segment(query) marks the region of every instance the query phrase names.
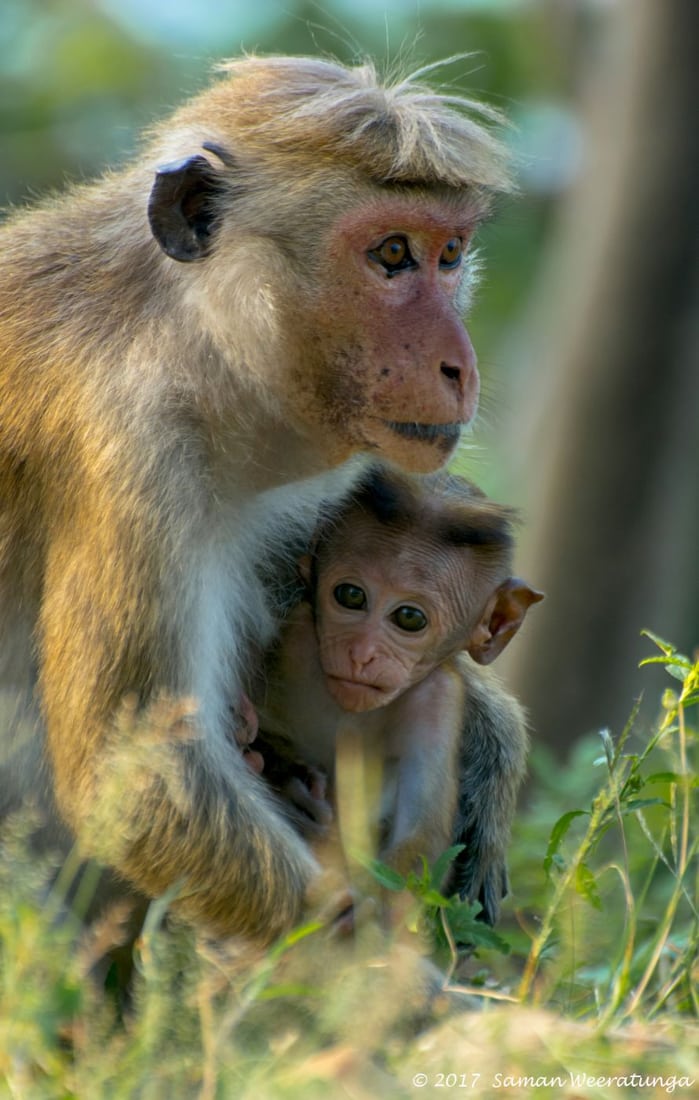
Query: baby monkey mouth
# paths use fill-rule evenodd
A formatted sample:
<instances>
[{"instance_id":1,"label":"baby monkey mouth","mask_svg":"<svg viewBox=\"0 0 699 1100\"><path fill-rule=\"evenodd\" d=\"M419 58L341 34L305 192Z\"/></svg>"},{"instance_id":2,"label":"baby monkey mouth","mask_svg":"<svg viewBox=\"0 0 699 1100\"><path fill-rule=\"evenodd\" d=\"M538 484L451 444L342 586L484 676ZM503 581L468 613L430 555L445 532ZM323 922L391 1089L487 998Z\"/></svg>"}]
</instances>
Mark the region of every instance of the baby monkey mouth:
<instances>
[{"instance_id":1,"label":"baby monkey mouth","mask_svg":"<svg viewBox=\"0 0 699 1100\"><path fill-rule=\"evenodd\" d=\"M331 695L343 711L356 714L374 710L383 706L391 699L391 693L387 694L385 688L360 680L330 675L326 674L326 681L328 689Z\"/></svg>"},{"instance_id":2,"label":"baby monkey mouth","mask_svg":"<svg viewBox=\"0 0 699 1100\"><path fill-rule=\"evenodd\" d=\"M369 689L376 692L383 693L385 688L375 683L327 673L326 674L327 679L340 685L347 685L354 687L365 689Z\"/></svg>"},{"instance_id":3,"label":"baby monkey mouth","mask_svg":"<svg viewBox=\"0 0 699 1100\"><path fill-rule=\"evenodd\" d=\"M443 424L428 424L413 422L383 421L387 427L403 438L424 442L445 441L458 441L461 431L462 425L459 421Z\"/></svg>"}]
</instances>

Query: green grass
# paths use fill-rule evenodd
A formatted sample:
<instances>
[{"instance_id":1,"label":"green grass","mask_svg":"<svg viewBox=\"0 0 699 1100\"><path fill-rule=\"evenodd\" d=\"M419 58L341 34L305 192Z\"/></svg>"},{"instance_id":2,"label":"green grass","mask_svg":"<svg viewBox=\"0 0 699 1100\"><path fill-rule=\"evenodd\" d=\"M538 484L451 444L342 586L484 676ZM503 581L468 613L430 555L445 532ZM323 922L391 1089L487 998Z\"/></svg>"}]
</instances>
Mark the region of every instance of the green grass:
<instances>
[{"instance_id":1,"label":"green grass","mask_svg":"<svg viewBox=\"0 0 699 1100\"><path fill-rule=\"evenodd\" d=\"M163 929L166 902L153 903L137 947L133 1005L124 1015L90 974L105 945L119 940L122 914L115 911L76 942L76 928L62 915L61 894L72 873L70 866L51 889L53 867L26 857L26 824L19 823L0 851L0 1097L55 1100L197 1100L346 1097L364 1099L425 1096L651 1097L699 1095L699 992L696 810L699 667L658 639L651 639L670 676L656 727L643 737L633 719L615 744L607 733L579 744L566 767L539 752L532 757L533 783L527 806L517 819L511 852L513 893L494 937L473 922L474 910L439 896L434 867L408 883L420 906L397 934L386 936L371 913L360 920L355 939L339 942L319 923L305 926L263 955L237 945L204 943L186 928ZM453 931L478 943L475 953L459 954ZM376 867L373 888L401 886Z\"/></svg>"}]
</instances>

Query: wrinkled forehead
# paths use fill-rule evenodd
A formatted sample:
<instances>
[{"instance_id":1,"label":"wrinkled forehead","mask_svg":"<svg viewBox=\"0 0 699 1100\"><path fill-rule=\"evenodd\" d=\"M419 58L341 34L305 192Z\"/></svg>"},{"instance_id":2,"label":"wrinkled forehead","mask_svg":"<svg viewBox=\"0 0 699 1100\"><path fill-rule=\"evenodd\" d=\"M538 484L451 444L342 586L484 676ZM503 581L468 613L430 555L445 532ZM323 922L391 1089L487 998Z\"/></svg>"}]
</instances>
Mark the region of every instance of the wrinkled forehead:
<instances>
[{"instance_id":1,"label":"wrinkled forehead","mask_svg":"<svg viewBox=\"0 0 699 1100\"><path fill-rule=\"evenodd\" d=\"M391 585L396 591L424 597L432 603L448 607L458 619L471 610L474 598L483 592L483 579L473 550L469 547L449 546L429 534L380 525L372 518L355 513L349 521L338 525L318 558L321 571L330 568L333 574L342 571Z\"/></svg>"}]
</instances>

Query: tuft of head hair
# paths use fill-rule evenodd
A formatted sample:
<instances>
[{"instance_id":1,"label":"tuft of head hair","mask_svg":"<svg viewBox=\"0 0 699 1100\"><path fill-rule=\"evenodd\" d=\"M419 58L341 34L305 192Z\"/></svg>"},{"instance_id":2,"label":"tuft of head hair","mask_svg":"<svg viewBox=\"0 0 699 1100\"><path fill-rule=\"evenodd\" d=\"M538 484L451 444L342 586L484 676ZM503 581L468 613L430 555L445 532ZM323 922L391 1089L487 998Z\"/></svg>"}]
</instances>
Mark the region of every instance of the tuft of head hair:
<instances>
[{"instance_id":1,"label":"tuft of head hair","mask_svg":"<svg viewBox=\"0 0 699 1100\"><path fill-rule=\"evenodd\" d=\"M374 464L367 471L343 509L342 520L356 509L373 516L383 525L400 531L419 530L440 544L460 548L471 547L483 553L506 558L514 546L513 527L517 517L514 510L491 501L473 483L462 477L441 472L421 479L402 474Z\"/></svg>"},{"instance_id":2,"label":"tuft of head hair","mask_svg":"<svg viewBox=\"0 0 699 1100\"><path fill-rule=\"evenodd\" d=\"M249 56L223 62L217 67L225 78L206 94L222 127L242 144L231 155L247 148L264 162L265 156L299 157L320 167L326 162L335 168L342 164L377 183L482 188L485 192L507 190L511 185L508 169L509 156L503 143L483 124L503 125L502 116L492 108L460 96L435 92L421 80L431 66L403 79L382 82L370 61L354 67L316 58L266 57Z\"/></svg>"}]
</instances>

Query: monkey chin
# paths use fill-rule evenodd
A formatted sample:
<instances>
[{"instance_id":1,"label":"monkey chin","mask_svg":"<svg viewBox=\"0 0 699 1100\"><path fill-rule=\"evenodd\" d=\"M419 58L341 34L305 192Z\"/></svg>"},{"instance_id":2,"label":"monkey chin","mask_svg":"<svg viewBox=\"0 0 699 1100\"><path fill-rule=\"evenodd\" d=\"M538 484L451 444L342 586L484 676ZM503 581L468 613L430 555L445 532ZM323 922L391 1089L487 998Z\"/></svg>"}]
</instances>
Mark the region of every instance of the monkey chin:
<instances>
[{"instance_id":1,"label":"monkey chin","mask_svg":"<svg viewBox=\"0 0 699 1100\"><path fill-rule=\"evenodd\" d=\"M325 678L328 691L336 702L344 711L352 713L361 713L380 708L390 702L394 697L396 693L373 685L326 674Z\"/></svg>"},{"instance_id":2,"label":"monkey chin","mask_svg":"<svg viewBox=\"0 0 699 1100\"><path fill-rule=\"evenodd\" d=\"M411 473L430 473L442 467L449 459L458 445L464 425L460 422L437 424L385 420L381 422L381 438L376 440L377 448L385 459L399 468Z\"/></svg>"}]
</instances>

